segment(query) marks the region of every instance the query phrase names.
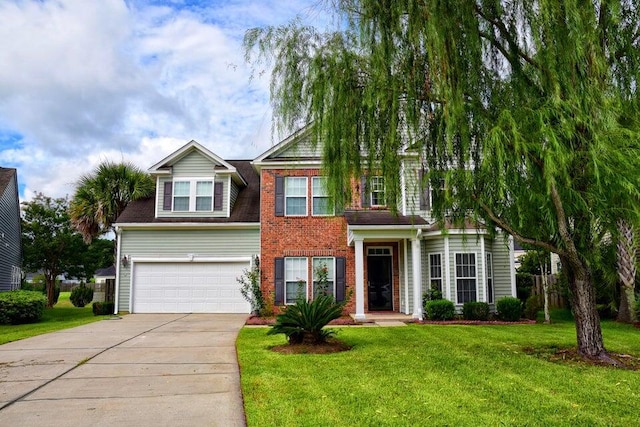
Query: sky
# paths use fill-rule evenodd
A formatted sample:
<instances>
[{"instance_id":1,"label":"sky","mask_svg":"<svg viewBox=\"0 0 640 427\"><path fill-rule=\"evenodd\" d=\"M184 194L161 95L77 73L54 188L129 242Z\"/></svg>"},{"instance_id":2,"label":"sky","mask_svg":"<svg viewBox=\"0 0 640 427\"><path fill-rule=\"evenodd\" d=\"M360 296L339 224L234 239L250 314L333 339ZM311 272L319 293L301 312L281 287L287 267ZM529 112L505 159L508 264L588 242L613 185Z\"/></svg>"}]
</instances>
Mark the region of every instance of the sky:
<instances>
[{"instance_id":1,"label":"sky","mask_svg":"<svg viewBox=\"0 0 640 427\"><path fill-rule=\"evenodd\" d=\"M78 177L91 172L101 161L130 162L145 170L192 139L197 141L224 159L253 159L278 141L272 136L268 75L252 79L250 64L245 63L242 37L248 28L284 24L297 17L304 22L316 22L321 15L317 0L237 0L217 1L195 0L1 0L0 6L0 166L17 168L21 201L30 200L36 191L52 197L72 197Z\"/></svg>"}]
</instances>

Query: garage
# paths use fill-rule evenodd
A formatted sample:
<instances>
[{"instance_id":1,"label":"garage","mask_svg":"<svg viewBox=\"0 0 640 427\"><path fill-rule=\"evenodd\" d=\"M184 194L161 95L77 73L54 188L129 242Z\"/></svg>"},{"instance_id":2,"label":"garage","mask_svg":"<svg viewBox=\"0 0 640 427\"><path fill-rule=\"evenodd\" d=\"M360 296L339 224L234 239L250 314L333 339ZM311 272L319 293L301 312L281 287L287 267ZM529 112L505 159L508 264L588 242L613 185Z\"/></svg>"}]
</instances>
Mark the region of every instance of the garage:
<instances>
[{"instance_id":1,"label":"garage","mask_svg":"<svg viewBox=\"0 0 640 427\"><path fill-rule=\"evenodd\" d=\"M244 269L250 267L249 262L223 261L225 262L143 262L135 263L132 267L132 305L134 313L250 313L250 305L242 296L236 279L241 275Z\"/></svg>"}]
</instances>

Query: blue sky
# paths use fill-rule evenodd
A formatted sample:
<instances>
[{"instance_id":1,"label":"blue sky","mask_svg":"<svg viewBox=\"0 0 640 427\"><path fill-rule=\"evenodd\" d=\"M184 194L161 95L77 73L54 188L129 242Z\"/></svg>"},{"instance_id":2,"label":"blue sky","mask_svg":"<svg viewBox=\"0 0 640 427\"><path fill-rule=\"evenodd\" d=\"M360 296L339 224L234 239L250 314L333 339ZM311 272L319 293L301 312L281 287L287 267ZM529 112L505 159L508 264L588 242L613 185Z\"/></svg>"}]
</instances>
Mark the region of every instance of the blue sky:
<instances>
[{"instance_id":1,"label":"blue sky","mask_svg":"<svg viewBox=\"0 0 640 427\"><path fill-rule=\"evenodd\" d=\"M273 145L267 79L250 79L250 68L244 61L242 38L246 29L259 26L284 24L297 16L307 22L316 22L321 14L317 0L213 1L177 0L1 0L0 5L0 101L0 166L17 168L22 200L29 199L35 191L58 197L73 194L75 180L104 160L129 161L145 169L193 138L225 159L252 158Z\"/></svg>"}]
</instances>

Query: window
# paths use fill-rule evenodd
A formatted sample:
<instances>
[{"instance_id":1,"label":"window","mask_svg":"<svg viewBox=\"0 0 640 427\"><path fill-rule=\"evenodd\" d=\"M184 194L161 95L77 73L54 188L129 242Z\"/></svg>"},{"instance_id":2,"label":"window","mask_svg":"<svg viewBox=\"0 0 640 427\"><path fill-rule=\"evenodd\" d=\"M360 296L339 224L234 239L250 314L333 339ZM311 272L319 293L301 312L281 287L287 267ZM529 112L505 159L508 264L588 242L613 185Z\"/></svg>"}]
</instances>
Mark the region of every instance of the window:
<instances>
[{"instance_id":1,"label":"window","mask_svg":"<svg viewBox=\"0 0 640 427\"><path fill-rule=\"evenodd\" d=\"M328 295L335 295L335 258L331 257L314 257L312 262L313 268L313 272L314 296L324 293ZM322 290L319 286L319 270L325 271L326 277L326 288Z\"/></svg>"},{"instance_id":2,"label":"window","mask_svg":"<svg viewBox=\"0 0 640 427\"><path fill-rule=\"evenodd\" d=\"M333 206L330 205L330 200L327 189L327 181L325 177L312 177L312 215L322 216L333 215L334 211Z\"/></svg>"},{"instance_id":3,"label":"window","mask_svg":"<svg viewBox=\"0 0 640 427\"><path fill-rule=\"evenodd\" d=\"M442 263L441 254L429 254L429 261L430 283L430 288L435 289L442 292Z\"/></svg>"},{"instance_id":4,"label":"window","mask_svg":"<svg viewBox=\"0 0 640 427\"><path fill-rule=\"evenodd\" d=\"M492 260L492 253L486 253L486 258L487 280L487 303L493 303L494 301L493 275Z\"/></svg>"},{"instance_id":5,"label":"window","mask_svg":"<svg viewBox=\"0 0 640 427\"><path fill-rule=\"evenodd\" d=\"M174 181L173 192L174 195L173 200L173 211L189 211L190 181Z\"/></svg>"},{"instance_id":6,"label":"window","mask_svg":"<svg viewBox=\"0 0 640 427\"><path fill-rule=\"evenodd\" d=\"M285 184L285 215L290 216L307 216L307 177L286 177Z\"/></svg>"},{"instance_id":7,"label":"window","mask_svg":"<svg viewBox=\"0 0 640 427\"><path fill-rule=\"evenodd\" d=\"M289 257L285 259L285 304L293 304L299 296L306 299L307 281L307 258L303 257Z\"/></svg>"},{"instance_id":8,"label":"window","mask_svg":"<svg viewBox=\"0 0 640 427\"><path fill-rule=\"evenodd\" d=\"M370 206L382 206L386 205L384 178L379 176L375 176L370 178Z\"/></svg>"},{"instance_id":9,"label":"window","mask_svg":"<svg viewBox=\"0 0 640 427\"><path fill-rule=\"evenodd\" d=\"M460 304L476 301L476 261L474 253L458 253L455 255L456 273L457 301Z\"/></svg>"},{"instance_id":10,"label":"window","mask_svg":"<svg viewBox=\"0 0 640 427\"><path fill-rule=\"evenodd\" d=\"M196 211L212 211L213 191L213 181L198 181L196 184Z\"/></svg>"},{"instance_id":11,"label":"window","mask_svg":"<svg viewBox=\"0 0 640 427\"><path fill-rule=\"evenodd\" d=\"M430 194L431 199L430 206L433 207L434 203L443 203L443 199L445 194L446 187L444 177L436 180L437 185L432 185L431 189Z\"/></svg>"}]
</instances>

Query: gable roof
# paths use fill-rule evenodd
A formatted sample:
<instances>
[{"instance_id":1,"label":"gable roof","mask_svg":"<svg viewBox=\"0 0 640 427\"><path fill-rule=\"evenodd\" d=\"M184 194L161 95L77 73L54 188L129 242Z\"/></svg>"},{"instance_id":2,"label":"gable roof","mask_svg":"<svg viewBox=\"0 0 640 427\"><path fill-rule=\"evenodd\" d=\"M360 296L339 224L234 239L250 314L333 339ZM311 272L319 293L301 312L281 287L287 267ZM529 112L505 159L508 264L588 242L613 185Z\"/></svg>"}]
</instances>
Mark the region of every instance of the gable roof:
<instances>
[{"instance_id":1,"label":"gable roof","mask_svg":"<svg viewBox=\"0 0 640 427\"><path fill-rule=\"evenodd\" d=\"M227 162L247 184L242 188L238 194L230 216L223 218L213 218L207 217L201 218L183 217L155 218L155 196L150 197L130 202L117 220L117 224L146 224L181 223L258 223L260 219L260 179L248 160L231 160Z\"/></svg>"},{"instance_id":2,"label":"gable roof","mask_svg":"<svg viewBox=\"0 0 640 427\"><path fill-rule=\"evenodd\" d=\"M192 152L198 152L213 163L221 166L223 170L233 174L237 181L245 186L247 181L244 181L241 175L237 174L237 170L231 163L226 161L211 151L194 140L192 140L154 165L149 169L149 173L153 174L164 174L169 173L171 167Z\"/></svg>"},{"instance_id":3,"label":"gable roof","mask_svg":"<svg viewBox=\"0 0 640 427\"><path fill-rule=\"evenodd\" d=\"M298 142L306 137L310 135L312 125L306 125L293 133L269 149L253 160L254 165L263 163L269 161L273 160L278 154L283 152L289 149L291 145ZM285 160L291 160L290 158Z\"/></svg>"},{"instance_id":4,"label":"gable roof","mask_svg":"<svg viewBox=\"0 0 640 427\"><path fill-rule=\"evenodd\" d=\"M0 194L3 194L5 190L14 177L17 175L17 170L13 168L8 168L0 167Z\"/></svg>"}]
</instances>

